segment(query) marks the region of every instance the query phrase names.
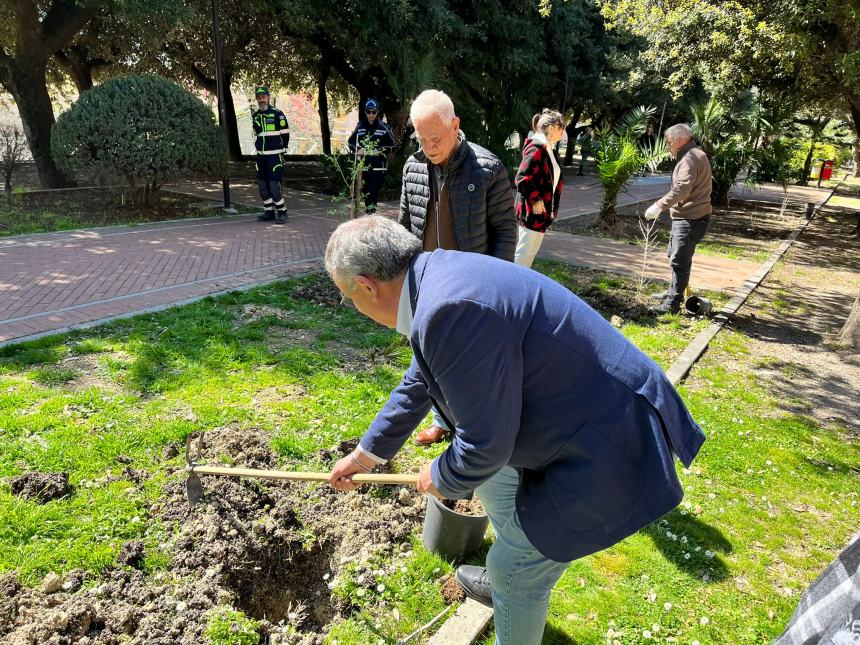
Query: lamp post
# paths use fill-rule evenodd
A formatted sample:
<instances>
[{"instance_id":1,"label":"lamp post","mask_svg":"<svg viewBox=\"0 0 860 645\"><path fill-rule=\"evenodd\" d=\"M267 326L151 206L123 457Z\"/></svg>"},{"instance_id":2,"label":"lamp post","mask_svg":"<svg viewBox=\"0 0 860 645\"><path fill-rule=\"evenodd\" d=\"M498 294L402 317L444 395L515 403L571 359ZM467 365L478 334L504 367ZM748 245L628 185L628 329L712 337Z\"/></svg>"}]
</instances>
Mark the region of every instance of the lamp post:
<instances>
[{"instance_id":1,"label":"lamp post","mask_svg":"<svg viewBox=\"0 0 860 645\"><path fill-rule=\"evenodd\" d=\"M218 0L212 0L213 26L213 36L215 59L216 81L216 88L218 105L219 123L225 135L225 142L227 135L224 100L224 81L221 54L222 49L220 29L219 12ZM224 207L225 211L235 212L231 205L230 192L229 167L229 159L228 159L222 180Z\"/></svg>"}]
</instances>

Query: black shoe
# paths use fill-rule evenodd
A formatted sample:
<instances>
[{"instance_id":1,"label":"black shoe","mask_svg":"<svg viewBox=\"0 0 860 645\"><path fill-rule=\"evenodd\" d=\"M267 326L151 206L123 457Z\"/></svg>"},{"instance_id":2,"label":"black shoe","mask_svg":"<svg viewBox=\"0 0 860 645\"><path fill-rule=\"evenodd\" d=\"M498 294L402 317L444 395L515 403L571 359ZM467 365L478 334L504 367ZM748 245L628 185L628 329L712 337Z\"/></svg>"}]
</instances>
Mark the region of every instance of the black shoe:
<instances>
[{"instance_id":1,"label":"black shoe","mask_svg":"<svg viewBox=\"0 0 860 645\"><path fill-rule=\"evenodd\" d=\"M275 219L275 215L274 213L269 211L265 211L264 213L260 214L257 218L258 221L271 221Z\"/></svg>"},{"instance_id":2,"label":"black shoe","mask_svg":"<svg viewBox=\"0 0 860 645\"><path fill-rule=\"evenodd\" d=\"M660 304L650 308L650 312L657 314L664 314L669 313L676 314L680 311L681 299L678 297L667 296Z\"/></svg>"},{"instance_id":3,"label":"black shoe","mask_svg":"<svg viewBox=\"0 0 860 645\"><path fill-rule=\"evenodd\" d=\"M460 565L455 572L455 578L463 589L466 596L486 606L493 607L490 583L487 568L468 565Z\"/></svg>"},{"instance_id":4,"label":"black shoe","mask_svg":"<svg viewBox=\"0 0 860 645\"><path fill-rule=\"evenodd\" d=\"M282 211L278 211L278 212L275 218L275 224L285 224L288 220L288 216L286 210Z\"/></svg>"}]
</instances>

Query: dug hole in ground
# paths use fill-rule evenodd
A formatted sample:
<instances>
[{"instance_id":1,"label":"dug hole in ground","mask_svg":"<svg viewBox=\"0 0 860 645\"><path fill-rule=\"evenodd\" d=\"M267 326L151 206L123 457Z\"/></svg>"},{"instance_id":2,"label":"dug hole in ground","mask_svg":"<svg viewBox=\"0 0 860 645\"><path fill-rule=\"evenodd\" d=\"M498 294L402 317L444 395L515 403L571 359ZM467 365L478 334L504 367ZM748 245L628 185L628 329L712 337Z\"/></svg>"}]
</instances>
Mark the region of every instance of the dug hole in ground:
<instances>
[{"instance_id":1,"label":"dug hole in ground","mask_svg":"<svg viewBox=\"0 0 860 645\"><path fill-rule=\"evenodd\" d=\"M426 500L412 487L387 487L383 492L366 486L354 493L338 493L325 484L319 485L204 476L205 497L197 507L189 509L182 477L172 477L161 503L150 510L152 518L181 528L160 550L170 559L166 569L148 578L143 572L144 548L139 540L125 543L116 567L98 578L75 570L62 577L52 573L35 590L21 585L13 572L0 577L0 641L9 645L103 645L123 643L162 645L193 645L209 642L204 633L211 612L221 606L231 606L262 622L259 631L268 644L322 644L328 624L352 612L351 605L332 592L340 571L347 566L357 566L356 577L367 590L378 588L380 572L370 565L373 556L398 550L408 556L409 536L422 521ZM211 465L226 460L236 466L264 469L277 468L269 434L227 427L207 433L202 459ZM332 462L342 455L321 450L321 459ZM346 442L338 448L343 455L352 450L355 442ZM453 589L445 592L451 603L461 597ZM35 496L42 489L30 486Z\"/></svg>"}]
</instances>

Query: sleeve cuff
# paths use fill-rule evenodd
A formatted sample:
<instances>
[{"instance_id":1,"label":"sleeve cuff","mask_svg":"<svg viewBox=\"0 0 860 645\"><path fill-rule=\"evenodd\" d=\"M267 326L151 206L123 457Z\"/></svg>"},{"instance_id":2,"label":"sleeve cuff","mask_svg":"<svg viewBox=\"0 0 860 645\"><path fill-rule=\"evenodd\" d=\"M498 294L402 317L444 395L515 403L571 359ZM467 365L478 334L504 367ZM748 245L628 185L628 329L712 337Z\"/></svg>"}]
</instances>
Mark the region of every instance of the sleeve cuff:
<instances>
[{"instance_id":1,"label":"sleeve cuff","mask_svg":"<svg viewBox=\"0 0 860 645\"><path fill-rule=\"evenodd\" d=\"M374 464L379 465L384 463L388 461L375 455L364 448L359 444L357 447L358 451L364 456L371 460Z\"/></svg>"},{"instance_id":2,"label":"sleeve cuff","mask_svg":"<svg viewBox=\"0 0 860 645\"><path fill-rule=\"evenodd\" d=\"M431 479L434 486L441 495L447 499L458 499L463 497L466 495L461 491L451 488L443 479L439 464L439 459L438 457L431 462Z\"/></svg>"}]
</instances>

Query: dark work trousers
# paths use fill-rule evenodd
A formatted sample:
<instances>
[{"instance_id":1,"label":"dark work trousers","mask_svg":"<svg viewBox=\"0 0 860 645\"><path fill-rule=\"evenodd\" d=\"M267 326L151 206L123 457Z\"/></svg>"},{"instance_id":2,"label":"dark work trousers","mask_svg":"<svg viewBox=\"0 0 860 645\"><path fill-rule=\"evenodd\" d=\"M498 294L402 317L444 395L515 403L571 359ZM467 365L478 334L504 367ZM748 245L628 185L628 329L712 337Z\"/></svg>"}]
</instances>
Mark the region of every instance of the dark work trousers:
<instances>
[{"instance_id":1,"label":"dark work trousers","mask_svg":"<svg viewBox=\"0 0 860 645\"><path fill-rule=\"evenodd\" d=\"M692 261L696 246L703 238L709 226L710 216L698 219L672 219L671 226L671 232L667 252L672 269L672 277L667 296L679 300L683 297L684 292L689 283Z\"/></svg>"},{"instance_id":2,"label":"dark work trousers","mask_svg":"<svg viewBox=\"0 0 860 645\"><path fill-rule=\"evenodd\" d=\"M365 199L366 213L371 213L376 211L378 196L384 181L385 170L381 169L369 169L362 172L363 190Z\"/></svg>"},{"instance_id":3,"label":"dark work trousers","mask_svg":"<svg viewBox=\"0 0 860 645\"><path fill-rule=\"evenodd\" d=\"M258 187L267 218L274 218L276 211L286 211L281 189L281 182L283 175L283 167L280 155L258 155L256 163Z\"/></svg>"}]
</instances>

